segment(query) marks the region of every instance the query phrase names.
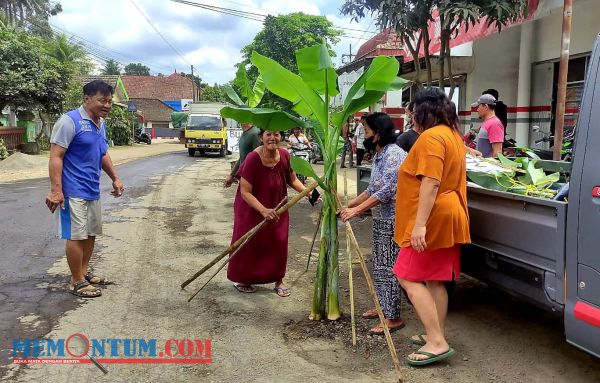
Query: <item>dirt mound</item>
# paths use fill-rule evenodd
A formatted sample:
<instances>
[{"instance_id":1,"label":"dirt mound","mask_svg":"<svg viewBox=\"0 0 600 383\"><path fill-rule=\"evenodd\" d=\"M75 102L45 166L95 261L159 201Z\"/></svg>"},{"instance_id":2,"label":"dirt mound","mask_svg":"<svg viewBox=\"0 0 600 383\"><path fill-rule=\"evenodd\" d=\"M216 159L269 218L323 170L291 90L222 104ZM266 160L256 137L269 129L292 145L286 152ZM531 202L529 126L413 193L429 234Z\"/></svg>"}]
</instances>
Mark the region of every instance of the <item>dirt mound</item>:
<instances>
[{"instance_id":1,"label":"dirt mound","mask_svg":"<svg viewBox=\"0 0 600 383\"><path fill-rule=\"evenodd\" d=\"M48 158L43 156L29 155L18 152L10 156L4 160L0 161L0 170L9 171L16 171L39 168L48 165Z\"/></svg>"}]
</instances>

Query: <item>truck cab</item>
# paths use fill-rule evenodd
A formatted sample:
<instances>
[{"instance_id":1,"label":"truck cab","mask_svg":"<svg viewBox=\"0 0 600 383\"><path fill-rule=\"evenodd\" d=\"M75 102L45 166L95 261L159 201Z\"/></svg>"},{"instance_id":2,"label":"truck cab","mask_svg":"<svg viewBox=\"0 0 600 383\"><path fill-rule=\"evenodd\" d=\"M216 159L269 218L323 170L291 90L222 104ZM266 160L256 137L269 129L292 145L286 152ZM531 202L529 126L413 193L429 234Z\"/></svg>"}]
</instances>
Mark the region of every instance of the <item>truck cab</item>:
<instances>
[{"instance_id":1,"label":"truck cab","mask_svg":"<svg viewBox=\"0 0 600 383\"><path fill-rule=\"evenodd\" d=\"M189 156L194 156L197 150L202 155L208 152L217 152L222 158L228 153L227 126L226 121L220 116L219 111L224 105L216 103L200 103L190 103L190 110L185 129L186 146Z\"/></svg>"}]
</instances>

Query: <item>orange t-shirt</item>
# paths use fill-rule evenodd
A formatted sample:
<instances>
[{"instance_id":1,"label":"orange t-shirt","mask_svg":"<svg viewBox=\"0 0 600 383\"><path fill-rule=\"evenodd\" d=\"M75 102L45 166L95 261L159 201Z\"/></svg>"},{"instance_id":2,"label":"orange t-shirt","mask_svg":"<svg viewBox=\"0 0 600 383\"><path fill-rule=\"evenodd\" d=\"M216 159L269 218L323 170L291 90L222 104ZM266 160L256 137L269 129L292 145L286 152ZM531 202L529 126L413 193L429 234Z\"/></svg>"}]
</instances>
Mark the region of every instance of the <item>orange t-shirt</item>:
<instances>
[{"instance_id":1,"label":"orange t-shirt","mask_svg":"<svg viewBox=\"0 0 600 383\"><path fill-rule=\"evenodd\" d=\"M461 135L446 126L440 125L431 128L422 133L412 148L399 170L397 184L395 231L394 236L395 241L402 247L410 247L410 238L416 219L422 175L440 181L438 192L430 215L426 225L426 236L427 250L432 250L452 247L456 244L469 243L470 239L466 193L466 151Z\"/></svg>"}]
</instances>

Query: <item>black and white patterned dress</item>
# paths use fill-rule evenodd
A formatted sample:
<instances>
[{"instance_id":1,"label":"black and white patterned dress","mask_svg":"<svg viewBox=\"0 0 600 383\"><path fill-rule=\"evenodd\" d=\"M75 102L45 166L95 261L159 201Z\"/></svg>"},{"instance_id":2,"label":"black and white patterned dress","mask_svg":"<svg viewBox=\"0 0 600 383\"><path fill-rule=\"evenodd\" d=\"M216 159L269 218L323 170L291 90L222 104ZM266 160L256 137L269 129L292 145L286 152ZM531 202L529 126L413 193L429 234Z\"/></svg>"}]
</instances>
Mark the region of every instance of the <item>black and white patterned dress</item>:
<instances>
[{"instance_id":1,"label":"black and white patterned dress","mask_svg":"<svg viewBox=\"0 0 600 383\"><path fill-rule=\"evenodd\" d=\"M380 201L380 204L372 209L373 225L373 277L378 298L384 314L387 319L399 319L401 312L401 288L392 270L398 254L399 246L394 242L395 210L397 178L399 167L408 154L394 143L385 146L381 152L376 154L374 158L370 182L366 192Z\"/></svg>"}]
</instances>

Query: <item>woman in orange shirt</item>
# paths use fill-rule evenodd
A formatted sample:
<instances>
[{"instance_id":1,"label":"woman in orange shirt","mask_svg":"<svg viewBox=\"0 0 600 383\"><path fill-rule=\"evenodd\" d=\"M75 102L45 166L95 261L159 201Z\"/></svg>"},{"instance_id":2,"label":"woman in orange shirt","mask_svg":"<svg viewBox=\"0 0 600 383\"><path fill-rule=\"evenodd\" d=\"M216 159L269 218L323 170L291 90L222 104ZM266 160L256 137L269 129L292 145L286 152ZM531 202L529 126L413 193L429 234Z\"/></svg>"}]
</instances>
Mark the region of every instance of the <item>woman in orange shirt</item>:
<instances>
[{"instance_id":1,"label":"woman in orange shirt","mask_svg":"<svg viewBox=\"0 0 600 383\"><path fill-rule=\"evenodd\" d=\"M394 272L415 308L419 317L425 328L425 334L411 338L412 342L423 347L408 356L407 362L412 365L425 365L447 358L455 352L446 342L444 331L448 299L444 281L451 281L460 274L460 244L470 242L466 194L466 151L458 125L458 119L454 105L439 88L429 88L419 92L415 99L415 124L420 135L400 169L398 179L396 206L395 240L401 248L394 268Z\"/></svg>"}]
</instances>

